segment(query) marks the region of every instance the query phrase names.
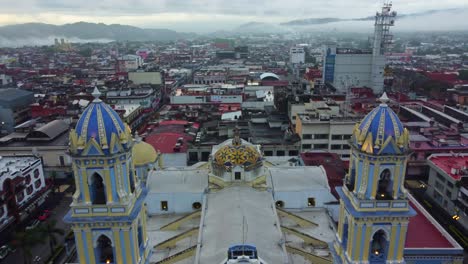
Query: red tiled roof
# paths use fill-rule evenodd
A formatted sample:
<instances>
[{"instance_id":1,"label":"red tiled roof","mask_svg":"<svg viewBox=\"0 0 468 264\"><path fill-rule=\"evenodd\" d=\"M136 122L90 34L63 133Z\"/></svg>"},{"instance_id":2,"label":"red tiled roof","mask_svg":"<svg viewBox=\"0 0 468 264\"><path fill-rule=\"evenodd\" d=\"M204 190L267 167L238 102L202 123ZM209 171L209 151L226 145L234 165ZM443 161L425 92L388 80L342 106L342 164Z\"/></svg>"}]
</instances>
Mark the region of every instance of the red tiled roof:
<instances>
[{"instance_id":1,"label":"red tiled roof","mask_svg":"<svg viewBox=\"0 0 468 264\"><path fill-rule=\"evenodd\" d=\"M468 166L468 155L451 156L447 156L443 155L445 156L433 156L429 158L430 161L440 169L444 171L447 175L451 176L454 180L460 180L462 176L462 175L459 170L466 169ZM454 170L459 173L453 173L452 169L456 169Z\"/></svg>"},{"instance_id":2,"label":"red tiled roof","mask_svg":"<svg viewBox=\"0 0 468 264\"><path fill-rule=\"evenodd\" d=\"M422 205L417 206L412 202L410 202L411 207L417 212L417 215L410 218L405 244L405 248L453 248L454 246L442 233L422 212L418 207Z\"/></svg>"},{"instance_id":3,"label":"red tiled roof","mask_svg":"<svg viewBox=\"0 0 468 264\"><path fill-rule=\"evenodd\" d=\"M175 153L174 148L177 142L178 138L183 137L185 142L181 145L179 152L183 153L187 151L188 145L187 141L192 140L192 137L186 135L182 133L174 133L166 132L164 133L158 133L152 134L146 137L144 141L151 145L157 150L158 150L162 153Z\"/></svg>"},{"instance_id":4,"label":"red tiled roof","mask_svg":"<svg viewBox=\"0 0 468 264\"><path fill-rule=\"evenodd\" d=\"M336 153L322 152L307 152L299 154L305 166L318 166L322 165L327 173L327 177L329 185L331 189L332 194L339 200L339 196L336 191L335 187L343 185L343 179L345 175L346 168L347 168L345 164Z\"/></svg>"}]
</instances>

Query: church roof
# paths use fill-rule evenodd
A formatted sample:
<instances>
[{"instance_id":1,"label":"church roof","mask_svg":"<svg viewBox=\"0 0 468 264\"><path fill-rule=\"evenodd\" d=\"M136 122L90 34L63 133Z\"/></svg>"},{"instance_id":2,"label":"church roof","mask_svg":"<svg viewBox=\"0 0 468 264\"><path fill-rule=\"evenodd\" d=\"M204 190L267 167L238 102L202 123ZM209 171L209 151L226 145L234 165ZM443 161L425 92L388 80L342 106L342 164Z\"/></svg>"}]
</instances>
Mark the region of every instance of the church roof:
<instances>
[{"instance_id":1,"label":"church roof","mask_svg":"<svg viewBox=\"0 0 468 264\"><path fill-rule=\"evenodd\" d=\"M132 153L135 166L139 166L148 164L153 163L155 162L158 156L157 152L156 151L153 146L143 141L139 140L137 140L132 149Z\"/></svg>"},{"instance_id":2,"label":"church roof","mask_svg":"<svg viewBox=\"0 0 468 264\"><path fill-rule=\"evenodd\" d=\"M257 147L246 141L240 138L238 129L236 129L234 138L231 140L227 140L219 145L214 147L213 148L213 158L214 164L218 166L227 168L237 166L243 166L247 170L262 162L262 156Z\"/></svg>"},{"instance_id":3,"label":"church roof","mask_svg":"<svg viewBox=\"0 0 468 264\"><path fill-rule=\"evenodd\" d=\"M408 150L409 136L408 132L403 126L397 115L387 104L389 100L385 93L380 99L382 102L378 107L374 109L359 123L354 132L354 142L361 151L371 154L389 155L405 153Z\"/></svg>"}]
</instances>

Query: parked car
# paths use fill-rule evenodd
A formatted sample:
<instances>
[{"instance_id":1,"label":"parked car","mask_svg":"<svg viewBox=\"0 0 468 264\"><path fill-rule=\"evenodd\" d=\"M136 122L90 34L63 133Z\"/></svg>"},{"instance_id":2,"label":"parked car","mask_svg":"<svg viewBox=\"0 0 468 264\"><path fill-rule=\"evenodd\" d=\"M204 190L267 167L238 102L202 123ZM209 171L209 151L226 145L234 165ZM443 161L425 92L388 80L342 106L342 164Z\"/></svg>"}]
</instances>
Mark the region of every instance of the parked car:
<instances>
[{"instance_id":1,"label":"parked car","mask_svg":"<svg viewBox=\"0 0 468 264\"><path fill-rule=\"evenodd\" d=\"M28 230L36 228L40 223L40 221L36 219L37 220L32 221L26 228L26 230Z\"/></svg>"},{"instance_id":2,"label":"parked car","mask_svg":"<svg viewBox=\"0 0 468 264\"><path fill-rule=\"evenodd\" d=\"M52 213L50 210L45 210L38 216L38 220L40 221L44 221L49 218Z\"/></svg>"},{"instance_id":3,"label":"parked car","mask_svg":"<svg viewBox=\"0 0 468 264\"><path fill-rule=\"evenodd\" d=\"M10 253L8 252L13 252L16 250L7 245L4 245L0 247L0 260L6 258L6 256Z\"/></svg>"}]
</instances>

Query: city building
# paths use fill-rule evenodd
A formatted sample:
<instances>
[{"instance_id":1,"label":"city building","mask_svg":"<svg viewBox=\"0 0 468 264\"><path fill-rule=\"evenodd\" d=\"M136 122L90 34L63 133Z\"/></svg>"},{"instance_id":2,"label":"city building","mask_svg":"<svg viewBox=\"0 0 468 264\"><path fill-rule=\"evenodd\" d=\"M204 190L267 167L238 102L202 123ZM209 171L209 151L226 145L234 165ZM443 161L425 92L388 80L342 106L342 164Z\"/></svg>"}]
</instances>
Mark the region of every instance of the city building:
<instances>
[{"instance_id":1,"label":"city building","mask_svg":"<svg viewBox=\"0 0 468 264\"><path fill-rule=\"evenodd\" d=\"M71 172L71 162L70 158L67 154L69 141L68 139L69 135L69 124L63 120L55 120L44 124L39 122L36 126L32 126L32 131L14 132L0 138L0 156L31 155L31 153L41 158L43 163L42 165L47 177L50 177L54 172L58 178L66 176Z\"/></svg>"},{"instance_id":2,"label":"city building","mask_svg":"<svg viewBox=\"0 0 468 264\"><path fill-rule=\"evenodd\" d=\"M331 83L339 92L348 93L348 89L352 87L368 87L372 88L375 94L382 94L384 85L384 70L386 62L385 53L392 42L392 36L389 32L389 28L394 25L396 12L391 11L391 4L385 4L381 12L377 12L375 19L373 42L372 46L370 50L365 50L337 47L335 44L325 45L323 51L324 61L322 70L324 83Z\"/></svg>"},{"instance_id":3,"label":"city building","mask_svg":"<svg viewBox=\"0 0 468 264\"><path fill-rule=\"evenodd\" d=\"M132 81L134 85L135 84L139 85L141 84L162 85L163 83L163 78L164 76L158 71L133 71L135 72L130 72L128 73L128 77L129 81Z\"/></svg>"},{"instance_id":4,"label":"city building","mask_svg":"<svg viewBox=\"0 0 468 264\"><path fill-rule=\"evenodd\" d=\"M184 105L189 104L209 104L232 103L239 103L239 104L243 102L243 94L242 96L244 85L237 85L223 84L213 85L187 84L175 90L170 97L170 103L175 105L182 104Z\"/></svg>"},{"instance_id":5,"label":"city building","mask_svg":"<svg viewBox=\"0 0 468 264\"><path fill-rule=\"evenodd\" d=\"M460 223L466 232L468 232L468 153L458 153L456 154L434 154L428 157L427 162L430 168L429 173L428 187L426 192L439 206Z\"/></svg>"},{"instance_id":6,"label":"city building","mask_svg":"<svg viewBox=\"0 0 468 264\"><path fill-rule=\"evenodd\" d=\"M303 113L299 113L296 117L296 127L295 131L301 139L301 152L304 152L312 150L323 150L332 152L337 154L344 160L349 160L350 156L350 150L349 141L351 138L354 126L358 119L354 118L334 117L324 114L318 116L313 114Z\"/></svg>"},{"instance_id":7,"label":"city building","mask_svg":"<svg viewBox=\"0 0 468 264\"><path fill-rule=\"evenodd\" d=\"M13 132L15 126L29 119L31 115L29 105L33 102L34 96L32 92L20 89L12 88L5 88L0 90L0 134L5 134Z\"/></svg>"},{"instance_id":8,"label":"city building","mask_svg":"<svg viewBox=\"0 0 468 264\"><path fill-rule=\"evenodd\" d=\"M130 55L132 54L128 55L125 55L118 58L117 65L118 66L117 71L120 72L128 72L135 71L140 68L143 64L143 60L140 56L136 55Z\"/></svg>"},{"instance_id":9,"label":"city building","mask_svg":"<svg viewBox=\"0 0 468 264\"><path fill-rule=\"evenodd\" d=\"M0 160L0 232L13 223L18 223L24 220L38 207L44 202L49 192L50 185L46 183L42 166L42 162L40 158L35 156L5 156L1 155Z\"/></svg>"},{"instance_id":10,"label":"city building","mask_svg":"<svg viewBox=\"0 0 468 264\"><path fill-rule=\"evenodd\" d=\"M290 56L290 63L293 64L303 64L305 61L305 52L304 47L300 47L296 46L297 47L291 47L290 50L289 54Z\"/></svg>"}]
</instances>

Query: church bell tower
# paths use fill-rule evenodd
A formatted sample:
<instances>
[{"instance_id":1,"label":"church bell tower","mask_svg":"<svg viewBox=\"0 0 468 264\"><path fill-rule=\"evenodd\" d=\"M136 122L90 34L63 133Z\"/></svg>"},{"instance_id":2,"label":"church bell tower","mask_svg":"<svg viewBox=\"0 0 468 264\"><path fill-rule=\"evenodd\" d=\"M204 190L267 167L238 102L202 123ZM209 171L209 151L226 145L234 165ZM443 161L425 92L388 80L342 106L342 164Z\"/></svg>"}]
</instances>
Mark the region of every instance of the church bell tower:
<instances>
[{"instance_id":1,"label":"church bell tower","mask_svg":"<svg viewBox=\"0 0 468 264\"><path fill-rule=\"evenodd\" d=\"M342 263L405 263L403 256L406 234L410 217L415 215L415 211L410 207L404 184L406 167L409 151L409 133L403 126L398 117L387 104L389 100L385 93L380 99L382 103L372 111L359 123L355 127L351 141L351 154L349 172L345 178L343 188L336 188L340 196L340 215L334 248L336 254Z\"/></svg>"},{"instance_id":2,"label":"church bell tower","mask_svg":"<svg viewBox=\"0 0 468 264\"><path fill-rule=\"evenodd\" d=\"M149 262L149 252L146 228L146 208L144 201L147 191L142 187L136 174L134 162L132 154L133 140L130 129L120 118L114 110L99 99L100 94L96 87L93 93L95 98L85 110L78 121L76 127L70 131L70 152L76 188L70 210L64 218L66 222L70 223L75 236L78 257L81 264L98 263L113 263L117 264L132 263L144 264Z\"/></svg>"}]
</instances>

